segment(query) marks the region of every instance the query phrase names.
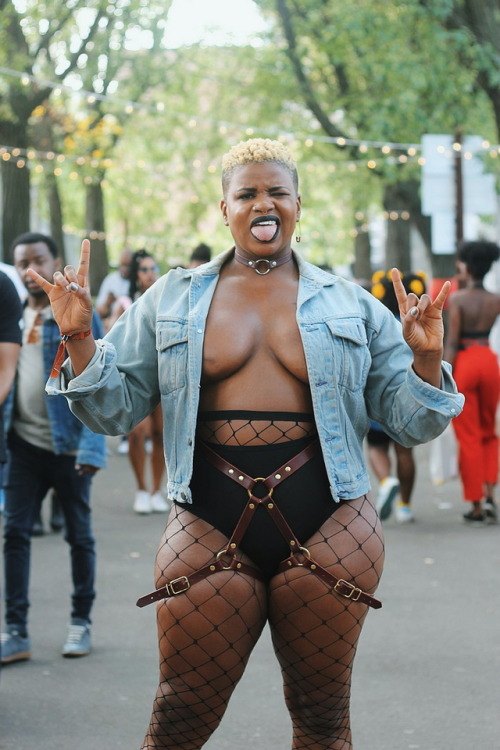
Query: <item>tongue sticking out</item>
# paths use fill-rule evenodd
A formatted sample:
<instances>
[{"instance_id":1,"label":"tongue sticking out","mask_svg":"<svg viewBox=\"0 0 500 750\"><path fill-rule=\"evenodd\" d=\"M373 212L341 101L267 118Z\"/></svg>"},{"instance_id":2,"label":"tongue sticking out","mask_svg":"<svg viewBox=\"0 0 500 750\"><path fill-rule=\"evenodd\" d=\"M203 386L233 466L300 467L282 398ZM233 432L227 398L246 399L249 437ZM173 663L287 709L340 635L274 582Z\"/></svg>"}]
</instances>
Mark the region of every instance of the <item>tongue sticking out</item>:
<instances>
[{"instance_id":1,"label":"tongue sticking out","mask_svg":"<svg viewBox=\"0 0 500 750\"><path fill-rule=\"evenodd\" d=\"M254 237L259 241L266 242L272 240L277 230L277 225L274 223L270 224L257 224L251 228L251 232Z\"/></svg>"}]
</instances>

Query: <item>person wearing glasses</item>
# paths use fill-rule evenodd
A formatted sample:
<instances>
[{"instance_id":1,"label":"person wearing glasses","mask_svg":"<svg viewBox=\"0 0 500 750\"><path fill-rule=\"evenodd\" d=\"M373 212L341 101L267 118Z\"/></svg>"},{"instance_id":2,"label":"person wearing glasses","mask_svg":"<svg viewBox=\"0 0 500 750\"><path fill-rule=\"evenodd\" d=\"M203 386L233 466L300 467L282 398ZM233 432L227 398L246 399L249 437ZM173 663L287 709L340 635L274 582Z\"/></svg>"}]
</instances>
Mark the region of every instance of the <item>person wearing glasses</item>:
<instances>
[{"instance_id":1,"label":"person wearing glasses","mask_svg":"<svg viewBox=\"0 0 500 750\"><path fill-rule=\"evenodd\" d=\"M162 494L161 487L165 469L163 442L163 424L161 406L159 405L128 434L128 458L134 474L137 486L132 510L141 516L155 512L166 512L169 506ZM152 286L159 277L159 267L153 256L147 250L142 249L133 253L130 266L129 293L118 298L113 308L111 325L148 289ZM150 456L150 470L151 490L148 489L147 470L148 446L151 445Z\"/></svg>"},{"instance_id":2,"label":"person wearing glasses","mask_svg":"<svg viewBox=\"0 0 500 750\"><path fill-rule=\"evenodd\" d=\"M233 147L222 159L221 217L233 240L231 248L195 269L173 268L129 307L103 341L94 341L88 333L92 304L88 289L90 243L84 240L79 267L55 275L53 284L38 279L50 297L71 358L47 385L47 391L67 395L76 414L93 428L113 433L129 429L162 403L169 497L173 504L156 553L155 590L139 597L137 606L157 604L160 680L142 749L194 750L205 745L219 723L265 625L270 625L275 653L282 671L285 699L293 725L293 748L351 748L350 685L356 648L367 612L382 605L374 596L383 569L384 543L380 520L368 494L370 483L361 445L371 417L408 446L434 438L460 412L463 401L442 358L443 336L442 309L450 285L447 281L435 301L406 292L396 269L393 275L402 323L366 290L305 261L291 246L302 208L295 159L280 141L252 138Z\"/></svg>"}]
</instances>

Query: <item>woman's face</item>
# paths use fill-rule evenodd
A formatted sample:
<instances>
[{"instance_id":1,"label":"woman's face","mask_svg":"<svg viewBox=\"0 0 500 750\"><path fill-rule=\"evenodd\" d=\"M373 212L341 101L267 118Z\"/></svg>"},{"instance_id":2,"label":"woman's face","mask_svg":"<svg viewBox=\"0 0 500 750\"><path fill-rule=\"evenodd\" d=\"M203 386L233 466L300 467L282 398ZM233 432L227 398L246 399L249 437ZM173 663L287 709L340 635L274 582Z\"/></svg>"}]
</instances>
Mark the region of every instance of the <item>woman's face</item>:
<instances>
[{"instance_id":1,"label":"woman's face","mask_svg":"<svg viewBox=\"0 0 500 750\"><path fill-rule=\"evenodd\" d=\"M152 286L159 276L159 268L154 258L150 257L141 258L137 267L137 287L140 291L142 293Z\"/></svg>"},{"instance_id":2,"label":"woman's face","mask_svg":"<svg viewBox=\"0 0 500 750\"><path fill-rule=\"evenodd\" d=\"M237 249L251 256L266 257L282 253L289 248L296 223L300 219L301 199L295 188L292 175L286 167L274 162L259 162L237 167L232 175L224 197L221 202L221 208L224 221L229 227Z\"/></svg>"}]
</instances>

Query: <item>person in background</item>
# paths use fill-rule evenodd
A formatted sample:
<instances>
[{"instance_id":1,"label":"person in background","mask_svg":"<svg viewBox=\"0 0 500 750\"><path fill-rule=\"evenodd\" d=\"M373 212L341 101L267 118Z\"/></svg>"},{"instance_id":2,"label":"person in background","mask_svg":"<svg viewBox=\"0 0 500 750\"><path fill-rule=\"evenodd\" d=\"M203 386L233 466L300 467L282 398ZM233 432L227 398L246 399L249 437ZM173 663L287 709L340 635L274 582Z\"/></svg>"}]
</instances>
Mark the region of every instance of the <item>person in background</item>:
<instances>
[{"instance_id":1,"label":"person in background","mask_svg":"<svg viewBox=\"0 0 500 750\"><path fill-rule=\"evenodd\" d=\"M27 292L14 266L10 264L4 262L0 262L0 271L7 275L13 283L15 287L21 302L25 301L27 297Z\"/></svg>"},{"instance_id":2,"label":"person in background","mask_svg":"<svg viewBox=\"0 0 500 750\"><path fill-rule=\"evenodd\" d=\"M118 269L111 272L105 277L100 287L96 300L96 310L101 318L105 333L109 330L116 317L113 311L117 301L121 297L125 297L129 294L130 278L130 267L133 253L131 249L126 248L120 253ZM128 452L128 443L127 436L122 436L118 449L119 455L126 455Z\"/></svg>"},{"instance_id":3,"label":"person in background","mask_svg":"<svg viewBox=\"0 0 500 750\"><path fill-rule=\"evenodd\" d=\"M191 254L189 262L187 268L194 268L211 260L211 249L207 244L201 243L196 247L195 247Z\"/></svg>"},{"instance_id":4,"label":"person in background","mask_svg":"<svg viewBox=\"0 0 500 750\"><path fill-rule=\"evenodd\" d=\"M4 424L4 405L11 389L15 376L22 338L20 324L22 316L22 309L20 300L14 284L6 274L0 271L0 513L3 512L4 497L3 492L3 472L7 457Z\"/></svg>"},{"instance_id":5,"label":"person in background","mask_svg":"<svg viewBox=\"0 0 500 750\"><path fill-rule=\"evenodd\" d=\"M163 442L163 426L161 405L159 405L128 434L128 457L133 470L137 485L133 507L135 512L142 515L154 512L167 512L169 506L162 494L162 485L165 469ZM111 325L148 289L152 286L159 277L159 268L153 256L145 250L139 250L132 255L129 284L129 293L118 298L113 308ZM146 474L147 444L151 440L150 462L151 466L151 493L148 489Z\"/></svg>"},{"instance_id":6,"label":"person in background","mask_svg":"<svg viewBox=\"0 0 500 750\"><path fill-rule=\"evenodd\" d=\"M64 521L61 508L54 490L50 494L50 527L54 532L58 532L62 531ZM27 299L28 293L15 266L0 262L0 270L6 273L14 284L22 304ZM45 532L42 516L41 508L33 524L32 531L32 536L43 536ZM0 486L0 507L3 509L4 500L3 491Z\"/></svg>"},{"instance_id":7,"label":"person in background","mask_svg":"<svg viewBox=\"0 0 500 750\"><path fill-rule=\"evenodd\" d=\"M489 343L490 332L500 312L500 295L484 289L484 278L500 255L500 247L492 242L480 240L461 243L458 249L458 274L465 282L462 288L450 296L448 308L448 323L444 357L453 366L453 374L458 386L465 397L465 405L462 413L453 424L458 444L458 465L464 499L470 506L463 517L467 523L497 522L498 512L494 496L495 486L498 480L499 450L496 422L500 385L498 358Z\"/></svg>"},{"instance_id":8,"label":"person in background","mask_svg":"<svg viewBox=\"0 0 500 750\"><path fill-rule=\"evenodd\" d=\"M275 653L282 671L286 703L293 723L293 748L352 748L350 721L351 676L356 649L368 608L382 606L374 596L383 568L384 546L381 524L368 495L370 483L362 451L368 417L379 421L387 432L409 446L436 437L460 410L463 401L442 358L442 309L450 285L447 281L435 300L406 293L396 270L393 274L403 326L367 291L303 260L290 246L302 211L297 169L290 152L278 140L250 139L234 146L223 158L221 214L235 244L198 269L175 268L163 276L124 312L103 341L76 338L88 330L93 308L88 286L90 243L84 240L78 269L67 267L50 282L30 271L51 299L54 315L68 339L68 360L46 390L70 398L73 411L92 428L116 434L131 429L161 403L171 511L158 548L155 570L156 589L138 599L138 607L156 602L160 681L142 748L193 750L204 746L218 725L266 623L270 625Z\"/></svg>"},{"instance_id":9,"label":"person in background","mask_svg":"<svg viewBox=\"0 0 500 750\"><path fill-rule=\"evenodd\" d=\"M366 438L370 463L378 482L378 490L376 498L376 506L382 521L390 517L395 500L399 497L395 510L395 518L400 524L414 521L411 499L416 476L416 469L412 447L404 446L389 436L377 422L372 421ZM380 270L373 275L370 291L399 319L399 308L390 274ZM407 294L413 293L420 297L426 290L424 273L401 275L403 285ZM392 470L391 447L395 452L395 477Z\"/></svg>"},{"instance_id":10,"label":"person in background","mask_svg":"<svg viewBox=\"0 0 500 750\"><path fill-rule=\"evenodd\" d=\"M97 295L96 302L96 310L103 322L104 330L109 330L110 324L110 318L114 304L119 297L128 295L130 275L130 268L132 257L132 251L126 248L121 253L119 259L119 265L118 269L109 273L102 282Z\"/></svg>"},{"instance_id":11,"label":"person in background","mask_svg":"<svg viewBox=\"0 0 500 750\"><path fill-rule=\"evenodd\" d=\"M48 397L44 389L54 359L62 346L59 327L53 317L47 294L28 276L31 269L48 281L61 266L57 246L51 237L37 233L26 233L14 240L12 251L16 268L27 289L28 296L23 313L23 343L17 367L13 408L8 437L8 461L5 480L4 542L5 610L6 627L1 636L1 663L5 664L30 659L31 645L28 633L29 585L32 527L45 494L52 489L56 491L64 515L65 539L69 545L73 586L71 620L61 654L67 658L87 655L91 648L91 611L95 595L95 544L91 524L90 492L94 473L105 465L106 449L104 436L92 432L70 412L66 398ZM89 334L101 338L103 326L95 313L89 320Z\"/></svg>"}]
</instances>

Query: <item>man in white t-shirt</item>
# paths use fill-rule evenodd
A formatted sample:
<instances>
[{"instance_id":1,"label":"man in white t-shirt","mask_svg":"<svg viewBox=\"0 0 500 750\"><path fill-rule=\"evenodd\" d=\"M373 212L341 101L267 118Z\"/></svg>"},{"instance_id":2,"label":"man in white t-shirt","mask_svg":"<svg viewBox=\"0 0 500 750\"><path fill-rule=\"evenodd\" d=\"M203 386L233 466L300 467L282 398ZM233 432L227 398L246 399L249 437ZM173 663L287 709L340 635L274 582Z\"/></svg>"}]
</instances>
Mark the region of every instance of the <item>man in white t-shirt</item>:
<instances>
[{"instance_id":1,"label":"man in white t-shirt","mask_svg":"<svg viewBox=\"0 0 500 750\"><path fill-rule=\"evenodd\" d=\"M130 283L129 278L132 253L131 249L124 249L120 256L118 269L108 274L104 279L101 285L97 296L95 308L103 322L110 316L114 302L119 298L129 294Z\"/></svg>"}]
</instances>

